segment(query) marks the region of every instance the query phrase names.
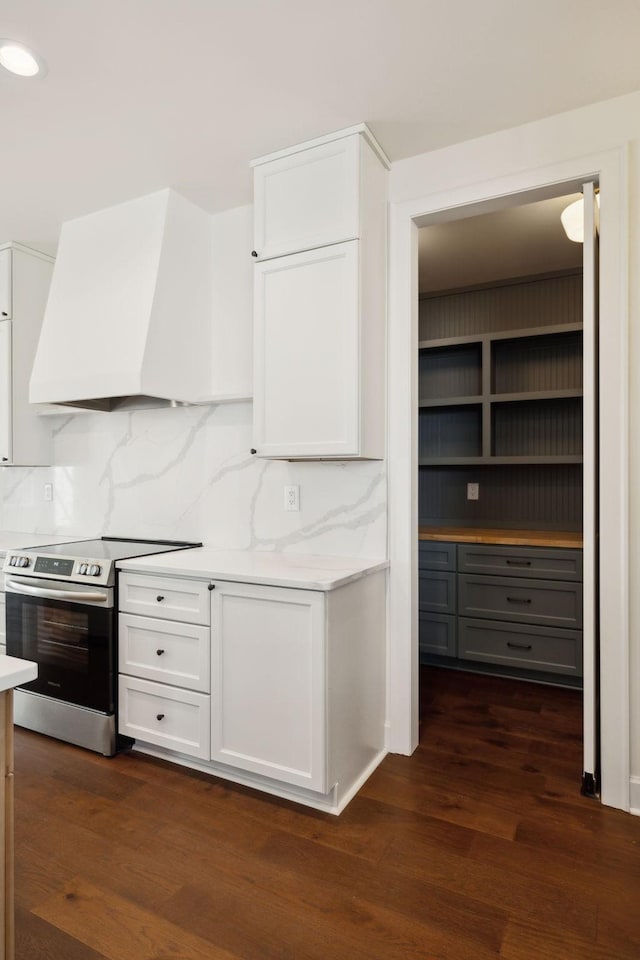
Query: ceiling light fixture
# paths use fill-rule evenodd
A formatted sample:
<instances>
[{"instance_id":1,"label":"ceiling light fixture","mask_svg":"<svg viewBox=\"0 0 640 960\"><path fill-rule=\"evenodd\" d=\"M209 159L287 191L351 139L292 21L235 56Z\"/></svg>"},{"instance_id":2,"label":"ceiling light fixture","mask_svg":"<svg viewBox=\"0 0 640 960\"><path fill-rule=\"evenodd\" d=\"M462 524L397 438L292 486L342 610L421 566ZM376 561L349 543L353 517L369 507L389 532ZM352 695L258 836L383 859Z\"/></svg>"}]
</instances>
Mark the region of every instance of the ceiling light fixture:
<instances>
[{"instance_id":1,"label":"ceiling light fixture","mask_svg":"<svg viewBox=\"0 0 640 960\"><path fill-rule=\"evenodd\" d=\"M41 57L22 43L3 37L0 41L0 66L12 73L21 77L29 78L44 74L46 70L45 64Z\"/></svg>"},{"instance_id":2,"label":"ceiling light fixture","mask_svg":"<svg viewBox=\"0 0 640 960\"><path fill-rule=\"evenodd\" d=\"M567 206L560 215L563 228L569 240L579 243L584 243L584 199L581 197ZM596 202L599 209L600 204L599 193L596 193Z\"/></svg>"}]
</instances>

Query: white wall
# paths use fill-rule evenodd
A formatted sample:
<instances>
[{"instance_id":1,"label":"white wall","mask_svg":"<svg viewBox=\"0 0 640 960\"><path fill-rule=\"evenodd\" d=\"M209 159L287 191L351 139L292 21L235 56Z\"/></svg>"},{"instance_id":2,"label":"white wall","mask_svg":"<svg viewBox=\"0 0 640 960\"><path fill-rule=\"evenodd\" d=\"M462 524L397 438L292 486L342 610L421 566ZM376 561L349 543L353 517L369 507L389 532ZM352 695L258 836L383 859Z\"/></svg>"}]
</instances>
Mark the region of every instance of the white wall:
<instances>
[{"instance_id":1,"label":"white wall","mask_svg":"<svg viewBox=\"0 0 640 960\"><path fill-rule=\"evenodd\" d=\"M570 166L577 159L616 150L620 150L622 182L629 175L626 206L613 205L614 215L603 207L603 258L605 231L624 247L628 240L628 260L607 266L607 270L615 275L623 303L629 304L628 342L623 345L630 371L628 409L620 408L617 412L623 423L629 418L629 609L621 612L623 618L628 612L630 627L629 690L631 701L630 735L631 749L631 807L640 808L640 639L638 635L640 612L640 596L636 587L640 561L638 538L640 531L640 505L635 494L640 478L640 453L634 439L640 425L640 384L634 372L640 367L640 270L640 236L638 232L638 199L640 187L640 92L406 160L393 165L390 180L391 204L410 205L410 201L430 195L459 194L461 204L473 192L472 185L490 184L490 195L497 196L517 190L524 171L536 170L538 178L546 166L555 171L563 164ZM621 369L615 381L609 378L613 394L628 371ZM601 573L605 581L610 574L605 568ZM607 643L606 623L602 643ZM603 182L603 205L606 186ZM606 380L601 387L607 391Z\"/></svg>"}]
</instances>

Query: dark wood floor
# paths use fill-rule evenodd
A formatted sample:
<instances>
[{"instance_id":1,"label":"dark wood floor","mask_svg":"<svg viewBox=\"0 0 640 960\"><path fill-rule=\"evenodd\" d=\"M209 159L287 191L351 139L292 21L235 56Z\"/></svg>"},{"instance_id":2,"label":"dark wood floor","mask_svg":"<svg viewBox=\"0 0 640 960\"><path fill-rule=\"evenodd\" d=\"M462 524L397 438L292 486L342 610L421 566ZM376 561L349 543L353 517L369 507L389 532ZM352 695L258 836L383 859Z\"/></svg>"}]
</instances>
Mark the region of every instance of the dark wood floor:
<instances>
[{"instance_id":1,"label":"dark wood floor","mask_svg":"<svg viewBox=\"0 0 640 960\"><path fill-rule=\"evenodd\" d=\"M16 835L17 959L22 960L373 960L534 960L637 960L640 955L640 820L579 796L581 703L579 693L433 670L424 676L421 745L412 758L389 756L340 818L334 818L130 753L110 760L21 730L16 731Z\"/></svg>"}]
</instances>

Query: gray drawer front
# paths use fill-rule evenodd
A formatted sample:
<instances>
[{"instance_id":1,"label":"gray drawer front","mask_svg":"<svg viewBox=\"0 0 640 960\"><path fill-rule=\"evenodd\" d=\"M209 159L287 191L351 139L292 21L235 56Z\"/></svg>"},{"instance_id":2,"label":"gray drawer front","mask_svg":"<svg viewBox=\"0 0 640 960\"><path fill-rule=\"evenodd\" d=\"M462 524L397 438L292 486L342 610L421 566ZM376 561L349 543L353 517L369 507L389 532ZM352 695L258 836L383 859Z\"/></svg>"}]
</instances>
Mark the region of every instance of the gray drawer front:
<instances>
[{"instance_id":1,"label":"gray drawer front","mask_svg":"<svg viewBox=\"0 0 640 960\"><path fill-rule=\"evenodd\" d=\"M457 653L456 622L457 618L453 616L425 613L421 612L419 620L419 642L420 652L435 655L450 657L456 657Z\"/></svg>"},{"instance_id":2,"label":"gray drawer front","mask_svg":"<svg viewBox=\"0 0 640 960\"><path fill-rule=\"evenodd\" d=\"M458 570L464 573L493 574L581 582L582 578L582 550L507 546L475 545L464 544L459 546L458 555Z\"/></svg>"},{"instance_id":3,"label":"gray drawer front","mask_svg":"<svg viewBox=\"0 0 640 960\"><path fill-rule=\"evenodd\" d=\"M456 611L456 573L442 573L434 571L420 571L419 580L419 611L426 612L455 615Z\"/></svg>"},{"instance_id":4,"label":"gray drawer front","mask_svg":"<svg viewBox=\"0 0 640 960\"><path fill-rule=\"evenodd\" d=\"M582 677L582 633L578 631L555 629L472 619L460 618L458 622L459 635L458 646L458 656L463 659L545 672Z\"/></svg>"},{"instance_id":5,"label":"gray drawer front","mask_svg":"<svg viewBox=\"0 0 640 960\"><path fill-rule=\"evenodd\" d=\"M425 569L456 572L456 543L450 543L431 541L421 541L419 544L419 569Z\"/></svg>"},{"instance_id":6,"label":"gray drawer front","mask_svg":"<svg viewBox=\"0 0 640 960\"><path fill-rule=\"evenodd\" d=\"M582 589L581 584L518 578L484 576L458 575L459 598L458 613L463 616L515 621L526 623L580 629L582 625Z\"/></svg>"}]
</instances>

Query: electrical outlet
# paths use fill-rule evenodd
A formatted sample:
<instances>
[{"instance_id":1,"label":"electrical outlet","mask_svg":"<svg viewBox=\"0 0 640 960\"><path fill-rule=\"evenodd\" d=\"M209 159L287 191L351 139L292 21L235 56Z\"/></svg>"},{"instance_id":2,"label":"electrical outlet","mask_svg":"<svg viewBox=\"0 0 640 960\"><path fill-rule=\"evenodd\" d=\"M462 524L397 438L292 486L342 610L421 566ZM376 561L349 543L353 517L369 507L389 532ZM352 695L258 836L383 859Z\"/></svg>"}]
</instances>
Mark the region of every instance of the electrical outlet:
<instances>
[{"instance_id":1,"label":"electrical outlet","mask_svg":"<svg viewBox=\"0 0 640 960\"><path fill-rule=\"evenodd\" d=\"M284 510L290 512L297 512L300 508L300 490L299 485L285 485L284 490Z\"/></svg>"},{"instance_id":2,"label":"electrical outlet","mask_svg":"<svg viewBox=\"0 0 640 960\"><path fill-rule=\"evenodd\" d=\"M467 499L476 501L479 500L479 483L467 483Z\"/></svg>"},{"instance_id":3,"label":"electrical outlet","mask_svg":"<svg viewBox=\"0 0 640 960\"><path fill-rule=\"evenodd\" d=\"M43 497L44 501L53 501L53 484L49 482L46 483L44 483L43 490Z\"/></svg>"}]
</instances>

